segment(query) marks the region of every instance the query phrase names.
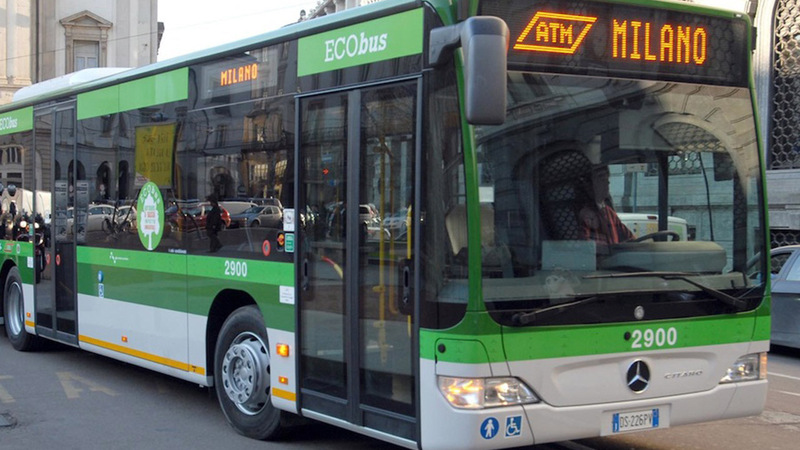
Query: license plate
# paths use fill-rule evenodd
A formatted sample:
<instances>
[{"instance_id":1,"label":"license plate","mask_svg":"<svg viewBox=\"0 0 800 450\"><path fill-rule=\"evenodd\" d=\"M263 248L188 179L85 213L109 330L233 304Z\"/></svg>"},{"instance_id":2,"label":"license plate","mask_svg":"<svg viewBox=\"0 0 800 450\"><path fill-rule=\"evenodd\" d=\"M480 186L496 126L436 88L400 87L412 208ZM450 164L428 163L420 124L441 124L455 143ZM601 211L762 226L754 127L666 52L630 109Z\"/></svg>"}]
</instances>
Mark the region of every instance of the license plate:
<instances>
[{"instance_id":1,"label":"license plate","mask_svg":"<svg viewBox=\"0 0 800 450\"><path fill-rule=\"evenodd\" d=\"M612 417L612 433L619 433L638 430L653 429L659 427L659 408L645 410L621 413L614 413Z\"/></svg>"}]
</instances>

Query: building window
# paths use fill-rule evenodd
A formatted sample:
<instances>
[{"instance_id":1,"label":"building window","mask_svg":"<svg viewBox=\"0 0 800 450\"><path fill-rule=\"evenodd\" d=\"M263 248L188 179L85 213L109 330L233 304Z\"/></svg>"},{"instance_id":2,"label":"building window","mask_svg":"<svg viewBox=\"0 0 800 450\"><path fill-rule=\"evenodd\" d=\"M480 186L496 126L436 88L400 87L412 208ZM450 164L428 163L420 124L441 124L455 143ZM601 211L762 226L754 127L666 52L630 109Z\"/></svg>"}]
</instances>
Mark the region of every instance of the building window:
<instances>
[{"instance_id":1,"label":"building window","mask_svg":"<svg viewBox=\"0 0 800 450\"><path fill-rule=\"evenodd\" d=\"M109 31L112 26L111 22L87 10L85 10L60 20L60 24L64 27L66 46L66 73L70 73L81 69L107 66L107 51Z\"/></svg>"},{"instance_id":2,"label":"building window","mask_svg":"<svg viewBox=\"0 0 800 450\"><path fill-rule=\"evenodd\" d=\"M76 71L88 68L94 68L99 67L99 42L83 41L74 41L74 68Z\"/></svg>"},{"instance_id":3,"label":"building window","mask_svg":"<svg viewBox=\"0 0 800 450\"><path fill-rule=\"evenodd\" d=\"M22 160L21 159L21 153L19 147L10 147L6 149L7 156L5 160L7 164L21 164Z\"/></svg>"}]
</instances>

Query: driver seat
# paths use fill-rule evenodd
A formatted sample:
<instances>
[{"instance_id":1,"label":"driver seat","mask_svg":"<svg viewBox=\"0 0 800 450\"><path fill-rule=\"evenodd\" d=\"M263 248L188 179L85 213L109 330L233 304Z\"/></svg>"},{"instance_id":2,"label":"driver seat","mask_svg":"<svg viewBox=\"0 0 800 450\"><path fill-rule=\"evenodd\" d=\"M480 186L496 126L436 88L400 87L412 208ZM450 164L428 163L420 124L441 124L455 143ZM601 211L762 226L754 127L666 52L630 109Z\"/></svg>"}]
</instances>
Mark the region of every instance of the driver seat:
<instances>
[{"instance_id":1,"label":"driver seat","mask_svg":"<svg viewBox=\"0 0 800 450\"><path fill-rule=\"evenodd\" d=\"M591 163L584 153L578 150L569 150L555 153L547 157L539 166L539 177L541 189L540 203L543 222L550 239L559 240L581 240L582 227L578 219L578 208L591 201L581 186L586 177L590 176L592 167Z\"/></svg>"}]
</instances>

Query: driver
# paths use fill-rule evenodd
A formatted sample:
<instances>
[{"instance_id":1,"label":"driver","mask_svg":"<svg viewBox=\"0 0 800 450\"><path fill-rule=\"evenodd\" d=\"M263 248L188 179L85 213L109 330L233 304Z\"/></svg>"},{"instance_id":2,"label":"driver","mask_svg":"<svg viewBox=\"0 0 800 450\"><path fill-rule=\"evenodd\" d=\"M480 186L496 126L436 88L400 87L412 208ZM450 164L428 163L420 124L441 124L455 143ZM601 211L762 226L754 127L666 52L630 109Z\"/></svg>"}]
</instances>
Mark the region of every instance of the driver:
<instances>
[{"instance_id":1,"label":"driver","mask_svg":"<svg viewBox=\"0 0 800 450\"><path fill-rule=\"evenodd\" d=\"M580 208L578 214L578 220L581 227L580 233L582 239L593 240L598 244L598 248L630 240L635 238L634 234L621 221L611 205L609 189L609 169L607 165L595 165L592 170L590 176L581 179L584 190L588 199L587 203Z\"/></svg>"}]
</instances>

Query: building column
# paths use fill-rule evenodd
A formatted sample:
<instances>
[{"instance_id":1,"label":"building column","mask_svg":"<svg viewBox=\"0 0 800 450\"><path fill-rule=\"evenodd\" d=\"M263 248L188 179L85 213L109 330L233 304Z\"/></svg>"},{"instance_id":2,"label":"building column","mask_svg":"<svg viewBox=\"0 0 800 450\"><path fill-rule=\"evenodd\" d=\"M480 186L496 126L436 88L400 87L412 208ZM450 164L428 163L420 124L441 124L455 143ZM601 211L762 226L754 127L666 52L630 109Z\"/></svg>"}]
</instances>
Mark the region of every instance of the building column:
<instances>
[{"instance_id":1,"label":"building column","mask_svg":"<svg viewBox=\"0 0 800 450\"><path fill-rule=\"evenodd\" d=\"M36 52L32 46L31 25L31 0L8 0L0 3L0 44L0 104L9 103L15 91L31 84L31 61Z\"/></svg>"},{"instance_id":2,"label":"building column","mask_svg":"<svg viewBox=\"0 0 800 450\"><path fill-rule=\"evenodd\" d=\"M14 33L12 28L10 28L10 20L13 20L13 16L11 12L13 9L15 1L13 0L5 0L5 14L0 16L0 43L5 43L5 46L0 45L0 84L4 89L8 82L7 78L8 72L9 58L12 54L13 48L11 42Z\"/></svg>"}]
</instances>

